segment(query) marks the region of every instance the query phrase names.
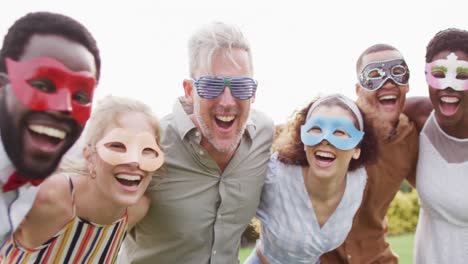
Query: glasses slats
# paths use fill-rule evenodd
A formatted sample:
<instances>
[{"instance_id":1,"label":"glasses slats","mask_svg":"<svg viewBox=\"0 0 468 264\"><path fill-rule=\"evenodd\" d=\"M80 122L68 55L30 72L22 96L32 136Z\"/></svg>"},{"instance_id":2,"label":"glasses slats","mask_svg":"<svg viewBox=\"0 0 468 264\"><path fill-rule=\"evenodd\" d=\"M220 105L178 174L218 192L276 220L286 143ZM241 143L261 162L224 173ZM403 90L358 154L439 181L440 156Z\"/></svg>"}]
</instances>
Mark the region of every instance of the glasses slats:
<instances>
[{"instance_id":1,"label":"glasses slats","mask_svg":"<svg viewBox=\"0 0 468 264\"><path fill-rule=\"evenodd\" d=\"M208 76L203 76L196 80L192 80L199 96L206 99L213 99L219 96L224 90L227 85L231 90L231 94L236 98L242 100L250 99L254 95L256 91L257 86L257 82L253 79L248 77L236 77Z\"/></svg>"}]
</instances>

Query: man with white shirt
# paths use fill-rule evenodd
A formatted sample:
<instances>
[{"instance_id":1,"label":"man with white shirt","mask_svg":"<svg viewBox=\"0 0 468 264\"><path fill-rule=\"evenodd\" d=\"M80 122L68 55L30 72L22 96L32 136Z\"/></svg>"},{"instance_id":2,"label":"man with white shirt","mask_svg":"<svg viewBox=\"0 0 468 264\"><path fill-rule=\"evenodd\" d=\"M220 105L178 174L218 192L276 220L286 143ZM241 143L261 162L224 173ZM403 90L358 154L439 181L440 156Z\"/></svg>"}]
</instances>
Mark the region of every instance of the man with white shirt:
<instances>
[{"instance_id":1,"label":"man with white shirt","mask_svg":"<svg viewBox=\"0 0 468 264\"><path fill-rule=\"evenodd\" d=\"M78 22L68 16L46 12L37 12L28 14L16 21L10 28L4 39L0 57L0 240L0 247L20 224L32 205L40 183L56 169L63 155L77 140L90 114L93 95L100 72L100 55L94 39L88 30Z\"/></svg>"}]
</instances>

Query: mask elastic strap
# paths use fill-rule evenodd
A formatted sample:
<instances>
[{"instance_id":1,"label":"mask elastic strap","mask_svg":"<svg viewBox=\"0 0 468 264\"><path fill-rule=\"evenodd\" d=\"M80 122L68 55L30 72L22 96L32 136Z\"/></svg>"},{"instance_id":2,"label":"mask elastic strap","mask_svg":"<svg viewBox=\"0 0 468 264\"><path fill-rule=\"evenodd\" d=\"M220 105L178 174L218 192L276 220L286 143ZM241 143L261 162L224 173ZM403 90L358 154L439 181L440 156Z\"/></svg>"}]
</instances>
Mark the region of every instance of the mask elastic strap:
<instances>
[{"instance_id":1,"label":"mask elastic strap","mask_svg":"<svg viewBox=\"0 0 468 264\"><path fill-rule=\"evenodd\" d=\"M310 108L307 114L306 120L308 120L313 110L315 109L321 104L332 99L337 99L344 103L353 113L356 117L358 121L360 131L363 131L363 126L364 128L363 122L363 118L361 113L355 102L344 96L339 94L333 94L323 97L319 98Z\"/></svg>"}]
</instances>

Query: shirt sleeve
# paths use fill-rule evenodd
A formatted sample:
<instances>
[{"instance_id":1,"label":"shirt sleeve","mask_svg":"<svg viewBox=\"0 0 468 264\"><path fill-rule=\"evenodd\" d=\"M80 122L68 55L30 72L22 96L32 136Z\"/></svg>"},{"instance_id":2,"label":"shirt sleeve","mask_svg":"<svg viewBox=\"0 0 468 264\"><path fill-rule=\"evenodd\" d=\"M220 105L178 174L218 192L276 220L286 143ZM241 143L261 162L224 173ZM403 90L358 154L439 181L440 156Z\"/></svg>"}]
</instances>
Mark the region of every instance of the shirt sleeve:
<instances>
[{"instance_id":1,"label":"shirt sleeve","mask_svg":"<svg viewBox=\"0 0 468 264\"><path fill-rule=\"evenodd\" d=\"M415 188L416 186L416 170L418 158L419 140L419 138L417 130L413 127L413 130L408 137L408 161L411 165L411 167L406 176L407 181Z\"/></svg>"},{"instance_id":2,"label":"shirt sleeve","mask_svg":"<svg viewBox=\"0 0 468 264\"><path fill-rule=\"evenodd\" d=\"M277 195L277 188L276 184L278 176L278 167L280 166L280 162L278 159L278 153L276 152L272 154L268 163L267 173L264 185L263 186L259 205L256 212L256 216L261 220L265 220L268 216L268 212L274 205L274 200Z\"/></svg>"},{"instance_id":3,"label":"shirt sleeve","mask_svg":"<svg viewBox=\"0 0 468 264\"><path fill-rule=\"evenodd\" d=\"M279 162L278 156L278 152L276 152L272 154L268 163L267 176L266 174L265 184L274 184L275 181L276 183L278 173L277 173L280 161Z\"/></svg>"}]
</instances>

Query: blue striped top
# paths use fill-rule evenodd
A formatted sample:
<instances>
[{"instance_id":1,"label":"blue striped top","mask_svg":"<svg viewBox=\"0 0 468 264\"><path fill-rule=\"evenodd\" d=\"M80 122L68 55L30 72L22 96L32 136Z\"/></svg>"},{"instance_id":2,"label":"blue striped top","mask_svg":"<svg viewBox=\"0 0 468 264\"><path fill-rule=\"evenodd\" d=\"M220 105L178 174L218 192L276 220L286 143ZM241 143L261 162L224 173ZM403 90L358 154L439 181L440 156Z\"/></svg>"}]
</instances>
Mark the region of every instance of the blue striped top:
<instances>
[{"instance_id":1,"label":"blue striped top","mask_svg":"<svg viewBox=\"0 0 468 264\"><path fill-rule=\"evenodd\" d=\"M361 203L367 179L365 168L360 168L347 174L345 192L337 208L321 228L318 223L304 183L301 166L284 164L278 160L278 154L274 152L269 163L267 177L262 193L260 204L257 210L257 217L262 221L260 239L257 245L270 264L283 263L316 263L321 255L336 248L343 243L351 228L354 216Z\"/></svg>"}]
</instances>

